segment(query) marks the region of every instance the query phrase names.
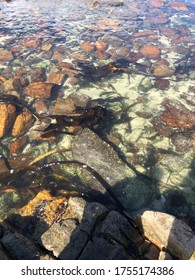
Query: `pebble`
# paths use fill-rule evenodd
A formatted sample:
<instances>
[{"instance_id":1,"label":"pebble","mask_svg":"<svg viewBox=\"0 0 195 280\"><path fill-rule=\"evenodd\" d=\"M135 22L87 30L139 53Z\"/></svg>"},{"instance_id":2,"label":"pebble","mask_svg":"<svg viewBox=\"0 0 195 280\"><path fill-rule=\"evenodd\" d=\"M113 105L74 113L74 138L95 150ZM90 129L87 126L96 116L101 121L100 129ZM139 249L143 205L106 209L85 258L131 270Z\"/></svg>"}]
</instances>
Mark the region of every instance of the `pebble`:
<instances>
[{"instance_id":1,"label":"pebble","mask_svg":"<svg viewBox=\"0 0 195 280\"><path fill-rule=\"evenodd\" d=\"M13 137L17 137L20 136L26 132L30 127L32 123L33 119L32 114L28 112L24 112L22 113L17 116L12 129L12 133L11 133Z\"/></svg>"},{"instance_id":2,"label":"pebble","mask_svg":"<svg viewBox=\"0 0 195 280\"><path fill-rule=\"evenodd\" d=\"M15 119L16 113L16 109L14 105L10 104L0 103L0 138L4 136L9 130L10 128L13 124Z\"/></svg>"},{"instance_id":3,"label":"pebble","mask_svg":"<svg viewBox=\"0 0 195 280\"><path fill-rule=\"evenodd\" d=\"M141 54L145 57L149 59L156 59L160 57L161 51L159 47L152 45L147 45L143 47L142 47L140 51Z\"/></svg>"},{"instance_id":4,"label":"pebble","mask_svg":"<svg viewBox=\"0 0 195 280\"><path fill-rule=\"evenodd\" d=\"M14 59L12 52L8 50L0 48L0 61L10 61Z\"/></svg>"},{"instance_id":5,"label":"pebble","mask_svg":"<svg viewBox=\"0 0 195 280\"><path fill-rule=\"evenodd\" d=\"M34 82L36 83L31 83L31 84L24 88L24 94L31 97L36 98L49 99L51 95L51 91L53 86L53 84L51 84L43 82Z\"/></svg>"}]
</instances>

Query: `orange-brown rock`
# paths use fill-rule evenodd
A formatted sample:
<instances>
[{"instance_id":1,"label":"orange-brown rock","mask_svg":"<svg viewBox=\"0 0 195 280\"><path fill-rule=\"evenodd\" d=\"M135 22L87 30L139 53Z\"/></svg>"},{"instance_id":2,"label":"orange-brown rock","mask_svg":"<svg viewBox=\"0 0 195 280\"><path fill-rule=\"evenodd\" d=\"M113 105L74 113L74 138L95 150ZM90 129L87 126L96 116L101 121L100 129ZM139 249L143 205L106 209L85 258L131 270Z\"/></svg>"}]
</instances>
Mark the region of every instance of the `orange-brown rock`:
<instances>
[{"instance_id":1,"label":"orange-brown rock","mask_svg":"<svg viewBox=\"0 0 195 280\"><path fill-rule=\"evenodd\" d=\"M168 66L164 64L159 64L161 65L158 65L155 67L153 72L154 76L159 77L168 77L174 75L175 71L175 69L171 68Z\"/></svg>"},{"instance_id":2,"label":"orange-brown rock","mask_svg":"<svg viewBox=\"0 0 195 280\"><path fill-rule=\"evenodd\" d=\"M80 74L80 72L71 68L72 67L63 67L63 68L62 72L70 77L73 77Z\"/></svg>"},{"instance_id":3,"label":"orange-brown rock","mask_svg":"<svg viewBox=\"0 0 195 280\"><path fill-rule=\"evenodd\" d=\"M9 130L12 125L13 125L15 118L15 113L16 109L14 105L10 104L2 103L0 103L0 138L4 136Z\"/></svg>"},{"instance_id":4,"label":"orange-brown rock","mask_svg":"<svg viewBox=\"0 0 195 280\"><path fill-rule=\"evenodd\" d=\"M40 114L44 114L48 112L48 109L46 105L44 100L40 99L36 99L38 100L35 100L34 106L37 113Z\"/></svg>"},{"instance_id":5,"label":"orange-brown rock","mask_svg":"<svg viewBox=\"0 0 195 280\"><path fill-rule=\"evenodd\" d=\"M11 141L10 148L10 153L12 154L16 154L21 152L26 144L27 142L27 138L28 140L27 136L22 136L24 137L21 137L12 142Z\"/></svg>"},{"instance_id":6,"label":"orange-brown rock","mask_svg":"<svg viewBox=\"0 0 195 280\"><path fill-rule=\"evenodd\" d=\"M151 5L155 7L160 7L164 6L164 5L166 1L167 0L151 0Z\"/></svg>"},{"instance_id":7,"label":"orange-brown rock","mask_svg":"<svg viewBox=\"0 0 195 280\"><path fill-rule=\"evenodd\" d=\"M187 4L185 4L182 2L171 2L170 5L172 8L178 11L188 11L188 9L186 5Z\"/></svg>"},{"instance_id":8,"label":"orange-brown rock","mask_svg":"<svg viewBox=\"0 0 195 280\"><path fill-rule=\"evenodd\" d=\"M21 40L18 41L19 45L21 45L27 48L35 48L39 46L41 42L42 41L38 38L34 36L26 36Z\"/></svg>"},{"instance_id":9,"label":"orange-brown rock","mask_svg":"<svg viewBox=\"0 0 195 280\"><path fill-rule=\"evenodd\" d=\"M69 79L69 83L72 85L75 85L79 83L79 79L78 78L73 76L74 77L70 77Z\"/></svg>"},{"instance_id":10,"label":"orange-brown rock","mask_svg":"<svg viewBox=\"0 0 195 280\"><path fill-rule=\"evenodd\" d=\"M53 197L48 190L42 190L37 194L35 198L31 200L28 204L18 210L17 213L24 217L27 216L38 215L38 216L42 214L45 221L51 224L59 214L60 206L65 203L66 205L67 198L63 195L64 196Z\"/></svg>"},{"instance_id":11,"label":"orange-brown rock","mask_svg":"<svg viewBox=\"0 0 195 280\"><path fill-rule=\"evenodd\" d=\"M54 60L58 61L62 61L65 57L62 53L56 50L56 52L55 50L51 59Z\"/></svg>"},{"instance_id":12,"label":"orange-brown rock","mask_svg":"<svg viewBox=\"0 0 195 280\"><path fill-rule=\"evenodd\" d=\"M9 61L13 59L14 58L11 51L4 49L0 48L0 61Z\"/></svg>"},{"instance_id":13,"label":"orange-brown rock","mask_svg":"<svg viewBox=\"0 0 195 280\"><path fill-rule=\"evenodd\" d=\"M12 136L15 137L21 136L21 135L25 133L30 126L31 126L33 119L32 115L28 112L23 112L17 116L14 124L12 130Z\"/></svg>"},{"instance_id":14,"label":"orange-brown rock","mask_svg":"<svg viewBox=\"0 0 195 280\"><path fill-rule=\"evenodd\" d=\"M115 21L111 19L102 19L98 22L102 25L105 25L110 27L111 28L115 30L118 28L118 23Z\"/></svg>"},{"instance_id":15,"label":"orange-brown rock","mask_svg":"<svg viewBox=\"0 0 195 280\"><path fill-rule=\"evenodd\" d=\"M108 49L108 44L103 41L99 40L95 42L96 51L97 50L101 52L104 51Z\"/></svg>"},{"instance_id":16,"label":"orange-brown rock","mask_svg":"<svg viewBox=\"0 0 195 280\"><path fill-rule=\"evenodd\" d=\"M48 51L52 48L52 44L46 44L42 46L41 49L43 51Z\"/></svg>"},{"instance_id":17,"label":"orange-brown rock","mask_svg":"<svg viewBox=\"0 0 195 280\"><path fill-rule=\"evenodd\" d=\"M170 100L166 99L162 104L163 108L164 106L164 110L162 113L159 117L154 117L152 121L152 122L156 130L162 135L166 137L169 137L177 133L185 132L189 132L189 134L193 132L195 128L195 113L191 111L187 108L180 102L175 100Z\"/></svg>"},{"instance_id":18,"label":"orange-brown rock","mask_svg":"<svg viewBox=\"0 0 195 280\"><path fill-rule=\"evenodd\" d=\"M96 56L99 60L106 60L110 58L112 56L110 54L105 52L97 51Z\"/></svg>"},{"instance_id":19,"label":"orange-brown rock","mask_svg":"<svg viewBox=\"0 0 195 280\"><path fill-rule=\"evenodd\" d=\"M147 45L143 47L142 47L140 51L143 56L150 59L156 59L160 57L161 51L159 47L152 45Z\"/></svg>"},{"instance_id":20,"label":"orange-brown rock","mask_svg":"<svg viewBox=\"0 0 195 280\"><path fill-rule=\"evenodd\" d=\"M165 59L161 59L155 63L155 66L160 65L165 65L169 66L171 64Z\"/></svg>"},{"instance_id":21,"label":"orange-brown rock","mask_svg":"<svg viewBox=\"0 0 195 280\"><path fill-rule=\"evenodd\" d=\"M51 94L51 92L53 85L48 83L40 82L34 82L36 83L31 83L31 84L24 88L24 93L28 96L30 96L34 98L39 98L46 99L50 98Z\"/></svg>"},{"instance_id":22,"label":"orange-brown rock","mask_svg":"<svg viewBox=\"0 0 195 280\"><path fill-rule=\"evenodd\" d=\"M55 104L53 112L54 114L59 115L68 114L74 112L76 108L75 101L75 99L70 96L65 99L61 98L58 98Z\"/></svg>"},{"instance_id":23,"label":"orange-brown rock","mask_svg":"<svg viewBox=\"0 0 195 280\"><path fill-rule=\"evenodd\" d=\"M85 60L86 59L86 55L84 53L80 52L73 52L71 55L73 59L80 60Z\"/></svg>"},{"instance_id":24,"label":"orange-brown rock","mask_svg":"<svg viewBox=\"0 0 195 280\"><path fill-rule=\"evenodd\" d=\"M52 84L61 85L62 85L65 79L65 75L66 76L64 73L50 73L47 78L47 82Z\"/></svg>"},{"instance_id":25,"label":"orange-brown rock","mask_svg":"<svg viewBox=\"0 0 195 280\"><path fill-rule=\"evenodd\" d=\"M133 33L132 36L137 37L149 37L150 36L157 35L157 32L155 30L152 30L148 31L141 31Z\"/></svg>"},{"instance_id":26,"label":"orange-brown rock","mask_svg":"<svg viewBox=\"0 0 195 280\"><path fill-rule=\"evenodd\" d=\"M84 42L80 44L81 49L87 52L91 52L95 50L95 46L93 44L85 42Z\"/></svg>"}]
</instances>

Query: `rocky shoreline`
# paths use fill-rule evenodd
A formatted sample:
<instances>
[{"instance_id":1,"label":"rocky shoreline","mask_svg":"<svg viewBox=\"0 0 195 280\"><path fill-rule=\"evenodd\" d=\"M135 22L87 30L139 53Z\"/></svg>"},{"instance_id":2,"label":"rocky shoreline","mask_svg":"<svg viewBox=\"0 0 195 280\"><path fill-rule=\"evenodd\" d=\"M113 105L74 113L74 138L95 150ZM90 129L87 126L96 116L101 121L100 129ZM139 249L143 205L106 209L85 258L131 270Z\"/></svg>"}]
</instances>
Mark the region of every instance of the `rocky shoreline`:
<instances>
[{"instance_id":1,"label":"rocky shoreline","mask_svg":"<svg viewBox=\"0 0 195 280\"><path fill-rule=\"evenodd\" d=\"M96 202L87 202L82 198L76 197L72 197L67 200L61 197L56 198L64 208L62 212L56 217L54 201L49 193L42 191L28 205L19 210L17 214L10 215L7 219L2 222L0 226L0 259L33 260L52 260L56 259L65 260L136 260L142 259L149 260L154 260L183 259L183 260L194 259L195 245L195 236L190 227L180 220L171 215L162 212L148 211L141 212L135 216L133 220L127 216L115 210L110 210L101 204ZM34 210L34 213L29 214Z\"/></svg>"}]
</instances>

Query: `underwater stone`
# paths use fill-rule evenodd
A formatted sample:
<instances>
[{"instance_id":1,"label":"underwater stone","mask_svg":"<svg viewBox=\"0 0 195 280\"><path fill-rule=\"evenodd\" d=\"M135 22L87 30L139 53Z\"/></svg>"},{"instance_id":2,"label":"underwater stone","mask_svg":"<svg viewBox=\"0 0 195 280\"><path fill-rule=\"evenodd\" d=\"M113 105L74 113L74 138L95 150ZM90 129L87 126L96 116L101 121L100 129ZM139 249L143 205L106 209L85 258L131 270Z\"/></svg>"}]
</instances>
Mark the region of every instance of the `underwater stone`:
<instances>
[{"instance_id":1,"label":"underwater stone","mask_svg":"<svg viewBox=\"0 0 195 280\"><path fill-rule=\"evenodd\" d=\"M81 49L87 52L91 52L95 50L95 46L93 44L86 42L82 42L80 45Z\"/></svg>"},{"instance_id":2,"label":"underwater stone","mask_svg":"<svg viewBox=\"0 0 195 280\"><path fill-rule=\"evenodd\" d=\"M10 153L12 154L16 154L22 151L26 144L28 140L27 136L23 136L19 138L18 138L10 143Z\"/></svg>"},{"instance_id":3,"label":"underwater stone","mask_svg":"<svg viewBox=\"0 0 195 280\"><path fill-rule=\"evenodd\" d=\"M10 128L11 127L13 123L15 118L15 114L16 108L11 104L0 103L0 138L4 136Z\"/></svg>"},{"instance_id":4,"label":"underwater stone","mask_svg":"<svg viewBox=\"0 0 195 280\"><path fill-rule=\"evenodd\" d=\"M9 212L10 213L13 209L13 208L18 207L22 202L21 198L19 194L16 190L12 189L10 189L6 191L1 191L0 194L0 219L5 218Z\"/></svg>"},{"instance_id":5,"label":"underwater stone","mask_svg":"<svg viewBox=\"0 0 195 280\"><path fill-rule=\"evenodd\" d=\"M162 65L157 65L154 69L153 74L157 77L168 77L174 75L175 71L173 68L171 68L168 66L164 64L160 64Z\"/></svg>"},{"instance_id":6,"label":"underwater stone","mask_svg":"<svg viewBox=\"0 0 195 280\"><path fill-rule=\"evenodd\" d=\"M159 48L159 47L152 45L147 45L143 47L142 47L140 51L143 56L149 59L156 59L160 57L161 51Z\"/></svg>"},{"instance_id":7,"label":"underwater stone","mask_svg":"<svg viewBox=\"0 0 195 280\"><path fill-rule=\"evenodd\" d=\"M152 182L148 180L144 177L140 177L122 161L117 153L109 144L105 142L96 134L89 129L85 128L82 133L74 138L72 147L73 155L74 160L76 160L88 165L92 168L110 185L110 189L119 200L123 206L125 208L131 211L139 209L151 203L153 199L156 192L152 186Z\"/></svg>"},{"instance_id":8,"label":"underwater stone","mask_svg":"<svg viewBox=\"0 0 195 280\"><path fill-rule=\"evenodd\" d=\"M99 52L106 51L108 48L108 44L103 41L99 40L98 39L95 43L96 50L101 51Z\"/></svg>"},{"instance_id":9,"label":"underwater stone","mask_svg":"<svg viewBox=\"0 0 195 280\"><path fill-rule=\"evenodd\" d=\"M47 82L50 83L58 85L62 85L65 79L65 77L66 75L62 73L50 73L47 78Z\"/></svg>"},{"instance_id":10,"label":"underwater stone","mask_svg":"<svg viewBox=\"0 0 195 280\"><path fill-rule=\"evenodd\" d=\"M53 85L53 84L46 83L42 82L34 82L36 83L31 83L31 84L24 88L24 93L28 96L30 96L34 98L41 98L45 99L46 98L50 98L51 92Z\"/></svg>"},{"instance_id":11,"label":"underwater stone","mask_svg":"<svg viewBox=\"0 0 195 280\"><path fill-rule=\"evenodd\" d=\"M0 51L0 61L9 61L13 59L14 58L11 51L4 49L1 48Z\"/></svg>"},{"instance_id":12,"label":"underwater stone","mask_svg":"<svg viewBox=\"0 0 195 280\"><path fill-rule=\"evenodd\" d=\"M30 128L31 125L33 120L32 114L31 114L28 112L24 112L20 114L19 114L16 118L12 131L12 136L16 137L20 136L26 132L28 128Z\"/></svg>"}]
</instances>

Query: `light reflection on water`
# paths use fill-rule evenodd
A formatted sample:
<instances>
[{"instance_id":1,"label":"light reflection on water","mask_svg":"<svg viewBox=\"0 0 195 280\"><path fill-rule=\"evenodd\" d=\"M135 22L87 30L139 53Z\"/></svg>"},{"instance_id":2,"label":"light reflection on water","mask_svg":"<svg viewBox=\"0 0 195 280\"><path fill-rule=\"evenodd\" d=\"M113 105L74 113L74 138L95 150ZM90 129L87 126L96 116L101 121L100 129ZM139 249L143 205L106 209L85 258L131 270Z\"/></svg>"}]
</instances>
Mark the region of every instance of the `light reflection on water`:
<instances>
[{"instance_id":1,"label":"light reflection on water","mask_svg":"<svg viewBox=\"0 0 195 280\"><path fill-rule=\"evenodd\" d=\"M103 105L113 112L127 111L127 115L120 115L121 121L114 125L115 134L110 135L110 139L114 139L131 164L135 164L136 168L142 173L151 175L156 179L161 179L164 185L161 192L167 194L166 184L174 190L184 189L185 199L190 194L194 196L193 190L195 182L193 170L193 147L186 151L177 151L170 139L161 135L156 135L149 118L136 116L149 114L153 117L158 116L162 110L161 104L166 98L184 102L184 104L189 110L194 111L193 104L185 101L194 96L195 86L194 62L195 58L195 31L194 26L195 20L195 7L192 1L188 0L178 3L186 3L188 6L176 5L177 1L162 1L162 5L158 5L158 1L112 1L77 1L73 4L71 0L65 1L61 0L49 1L32 1L16 0L9 3L1 2L0 19L0 47L10 50L14 47L18 48L14 55L15 60L9 62L3 61L0 66L1 72L0 76L10 79L16 74L18 69L26 70L25 77L30 82L32 78L31 69L45 68L46 73L62 71L64 62L70 63L75 69L79 60L89 61L98 65L103 65L121 59L129 59L130 65L143 64L143 68L136 69L135 73L114 75L94 83L87 82L70 85L69 80L64 83L59 90L64 98L75 92L81 95L88 95L92 100L100 98ZM136 75L138 71L150 75L162 57L171 69L179 65L187 67L188 73L184 71L180 74L173 76L165 75L165 79L170 81L170 86L162 90L154 87L155 77L149 78L145 75ZM146 44L158 46L162 55L154 59L146 57L135 60L131 58L132 52L140 55L140 50ZM91 52L81 49L80 44L84 42L95 44L96 40L101 40L108 44L108 49L104 52L109 54L108 59L104 59L96 49ZM175 162L174 155L181 155L182 175L176 173L177 167L173 170L169 170L169 165ZM106 100L106 95L101 95L103 91L110 91L110 83L117 92L114 97L117 101L110 102ZM24 41L21 46L21 40L40 40L40 42L31 47L26 46ZM44 44L51 44L52 48L47 53L41 49ZM53 55L56 50L63 55L62 59L52 59ZM188 200L190 210L195 208L193 197ZM186 182L190 182L191 186L186 186L182 179L183 175L187 178ZM47 105L55 103L55 98L46 101ZM189 95L185 100L180 97L184 93ZM13 141L5 138L4 145ZM21 98L25 98L24 92L20 91ZM121 7L112 5L121 2ZM175 211L183 210L181 205ZM123 98L123 103L119 101L118 97ZM135 107L127 108L136 102ZM160 76L156 80L165 80ZM37 177L37 183L43 185ZM43 149L49 149L50 144ZM35 104L30 100L32 107ZM143 101L136 103L138 99ZM117 133L121 136L117 139ZM144 32L149 32L147 36ZM125 123L128 118L129 122Z\"/></svg>"}]
</instances>

